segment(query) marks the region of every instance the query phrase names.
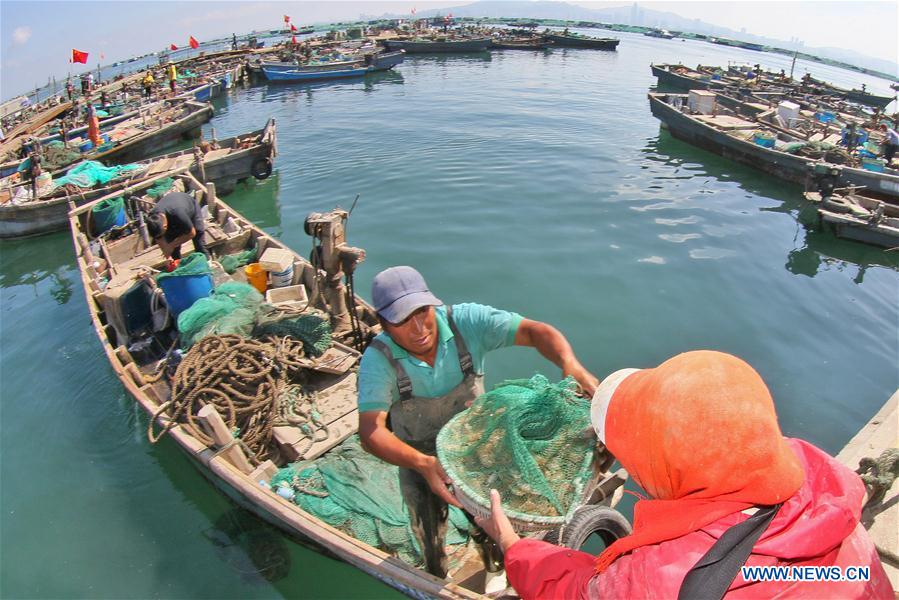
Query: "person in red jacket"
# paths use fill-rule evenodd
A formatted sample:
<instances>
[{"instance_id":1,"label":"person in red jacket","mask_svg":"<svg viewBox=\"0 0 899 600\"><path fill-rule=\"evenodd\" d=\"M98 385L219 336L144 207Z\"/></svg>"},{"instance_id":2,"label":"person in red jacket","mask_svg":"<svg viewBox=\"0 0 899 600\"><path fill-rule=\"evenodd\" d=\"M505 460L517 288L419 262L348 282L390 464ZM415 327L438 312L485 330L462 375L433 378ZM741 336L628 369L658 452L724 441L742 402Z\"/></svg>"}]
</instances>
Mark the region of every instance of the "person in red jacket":
<instances>
[{"instance_id":1,"label":"person in red jacket","mask_svg":"<svg viewBox=\"0 0 899 600\"><path fill-rule=\"evenodd\" d=\"M633 533L614 542L599 557L532 539L520 539L503 513L499 493L491 492L492 516L478 523L504 548L507 579L522 598L677 598L686 576L726 532L757 511L774 514L752 547L744 567L786 567L790 580L770 581L772 572L738 570L722 584L725 598L894 598L890 583L868 534L859 521L866 488L856 474L806 441L782 437L771 396L759 374L739 358L718 352L698 351L679 355L652 369L618 371L603 381L592 398L591 418L598 437L649 495L635 504ZM836 574L859 581L821 581ZM836 569L788 569L794 567L840 567Z\"/></svg>"}]
</instances>

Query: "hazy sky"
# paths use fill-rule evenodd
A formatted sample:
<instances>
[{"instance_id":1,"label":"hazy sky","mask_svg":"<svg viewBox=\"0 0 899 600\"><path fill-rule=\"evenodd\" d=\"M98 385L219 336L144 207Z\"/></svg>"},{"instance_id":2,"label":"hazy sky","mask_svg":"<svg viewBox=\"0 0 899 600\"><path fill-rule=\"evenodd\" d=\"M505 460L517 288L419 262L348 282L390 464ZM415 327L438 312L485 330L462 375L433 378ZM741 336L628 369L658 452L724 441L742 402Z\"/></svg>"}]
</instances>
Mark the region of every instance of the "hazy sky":
<instances>
[{"instance_id":1,"label":"hazy sky","mask_svg":"<svg viewBox=\"0 0 899 600\"><path fill-rule=\"evenodd\" d=\"M68 63L72 47L89 52L92 67L163 49L172 43L183 47L191 34L201 41L257 29L272 29L281 27L283 15L288 14L296 24L357 19L360 14L407 13L415 6L419 11L469 4L463 0L437 2L401 1L318 1L308 2L268 1L256 2L217 0L181 2L169 1L81 1L1 0L0 5L0 97L5 99L47 82L48 76L65 77L68 72L81 73L86 68ZM666 11L738 30L745 27L747 32L787 40L792 37L799 37L809 46L831 46L856 50L865 54L896 61L899 35L899 1L781 2L777 1L703 2L639 2L642 7ZM591 8L631 5L630 2L588 2L571 2Z\"/></svg>"}]
</instances>

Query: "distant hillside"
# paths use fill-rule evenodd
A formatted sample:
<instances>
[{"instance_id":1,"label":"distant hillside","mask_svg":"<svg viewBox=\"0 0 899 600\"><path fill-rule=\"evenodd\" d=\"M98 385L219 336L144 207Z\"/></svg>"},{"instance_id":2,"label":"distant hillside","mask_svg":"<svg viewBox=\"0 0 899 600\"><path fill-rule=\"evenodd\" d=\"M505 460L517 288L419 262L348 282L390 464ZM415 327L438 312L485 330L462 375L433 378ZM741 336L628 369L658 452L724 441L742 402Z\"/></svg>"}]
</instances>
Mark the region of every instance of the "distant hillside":
<instances>
[{"instance_id":1,"label":"distant hillside","mask_svg":"<svg viewBox=\"0 0 899 600\"><path fill-rule=\"evenodd\" d=\"M516 17L551 20L591 21L612 24L619 24L658 28L726 37L780 48L797 49L804 53L831 59L893 75L899 75L899 65L894 62L867 56L855 51L839 48L821 48L807 47L783 40L774 39L737 31L705 22L699 19L688 19L673 13L643 8L637 2L629 6L600 9L591 9L563 2L541 1L534 2L507 0L482 0L468 4L418 12L416 16L421 17L443 16L450 13L458 17L483 17L487 18ZM395 17L409 15L389 15Z\"/></svg>"}]
</instances>

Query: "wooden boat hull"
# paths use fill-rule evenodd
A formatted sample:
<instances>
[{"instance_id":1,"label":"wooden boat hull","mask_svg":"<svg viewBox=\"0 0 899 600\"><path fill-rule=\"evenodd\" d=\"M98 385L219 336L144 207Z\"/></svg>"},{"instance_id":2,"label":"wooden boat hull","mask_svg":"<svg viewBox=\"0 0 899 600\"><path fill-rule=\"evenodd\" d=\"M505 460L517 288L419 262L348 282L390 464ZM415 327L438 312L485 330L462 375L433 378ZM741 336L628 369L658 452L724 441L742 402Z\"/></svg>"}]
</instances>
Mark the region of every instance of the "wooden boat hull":
<instances>
[{"instance_id":1,"label":"wooden boat hull","mask_svg":"<svg viewBox=\"0 0 899 600\"><path fill-rule=\"evenodd\" d=\"M384 41L385 46L391 51L398 50L403 50L408 54L441 53L476 52L486 51L490 46L492 42L489 38L479 38L475 39L454 41L422 41L400 40L388 40Z\"/></svg>"},{"instance_id":2,"label":"wooden boat hull","mask_svg":"<svg viewBox=\"0 0 899 600\"><path fill-rule=\"evenodd\" d=\"M712 80L697 79L676 73L670 70L671 65L651 65L651 72L657 79L658 85L662 85L687 91L695 89L705 90L715 88L724 88L723 83L711 81Z\"/></svg>"},{"instance_id":3,"label":"wooden boat hull","mask_svg":"<svg viewBox=\"0 0 899 600\"><path fill-rule=\"evenodd\" d=\"M263 71L269 82L276 83L306 82L357 77L364 76L369 70L367 67L313 71L291 70L277 71L271 71L264 67Z\"/></svg>"},{"instance_id":4,"label":"wooden boat hull","mask_svg":"<svg viewBox=\"0 0 899 600\"><path fill-rule=\"evenodd\" d=\"M477 600L485 597L453 583L435 577L348 535L306 512L296 505L261 487L252 475L243 472L226 459L225 455L201 443L181 426L175 426L167 434L183 451L200 473L235 502L300 541L313 544L335 557L348 563L403 593L416 598L439 598ZM90 209L88 204L71 212L68 220L92 323L111 367L125 389L150 416L156 415L163 401L153 383L148 383L123 346L114 346L108 333L111 328L101 320L101 309L95 294L99 289L87 242L83 237L79 215ZM238 213L216 198L213 214L231 219L242 227L251 229L258 243L262 241L268 247L285 248L281 243L254 226ZM195 189L205 189L192 177L189 186ZM308 265L306 260L293 252L294 259ZM163 425L167 418L161 414L156 420ZM363 306L373 313L373 309L362 301Z\"/></svg>"},{"instance_id":5,"label":"wooden boat hull","mask_svg":"<svg viewBox=\"0 0 899 600\"><path fill-rule=\"evenodd\" d=\"M556 34L548 34L543 36L555 46L573 48L592 49L613 51L616 50L620 40L613 38L601 38L575 37Z\"/></svg>"},{"instance_id":6,"label":"wooden boat hull","mask_svg":"<svg viewBox=\"0 0 899 600\"><path fill-rule=\"evenodd\" d=\"M784 180L804 185L808 179L809 165L819 161L758 146L752 142L736 138L703 123L692 117L677 110L662 99L668 95L649 93L651 113L661 121L674 137L724 157L755 168ZM899 198L899 174L881 173L841 166L839 182L841 186L863 186L876 195L891 198Z\"/></svg>"},{"instance_id":7,"label":"wooden boat hull","mask_svg":"<svg viewBox=\"0 0 899 600\"><path fill-rule=\"evenodd\" d=\"M193 109L190 113L171 123L167 124L155 131L148 132L111 149L106 152L95 155L92 159L101 161L108 165L113 165L142 160L178 141L198 137L202 125L211 119L213 115L213 108L211 104L189 101L185 104Z\"/></svg>"},{"instance_id":8,"label":"wooden boat hull","mask_svg":"<svg viewBox=\"0 0 899 600\"><path fill-rule=\"evenodd\" d=\"M0 239L35 236L66 229L68 225L69 200L80 206L125 188L130 183L125 179L97 189L85 190L83 194L76 196L65 196L17 205L0 203ZM220 194L229 194L239 182L264 171L262 163L266 162L269 170L276 154L276 128L274 119L270 119L264 128L255 132L238 136L242 138L261 135L262 142L250 148L203 162L203 172L207 180L216 184ZM193 148L161 156L154 160L193 154ZM196 176L201 176L200 166L194 161L189 171ZM231 142L234 138L220 142L225 145Z\"/></svg>"},{"instance_id":9,"label":"wooden boat hull","mask_svg":"<svg viewBox=\"0 0 899 600\"><path fill-rule=\"evenodd\" d=\"M506 42L498 41L494 41L491 48L505 50L545 50L549 48L553 45L551 42L538 40L536 41L518 42L510 41Z\"/></svg>"},{"instance_id":10,"label":"wooden boat hull","mask_svg":"<svg viewBox=\"0 0 899 600\"><path fill-rule=\"evenodd\" d=\"M868 106L876 108L885 109L894 99L894 97L882 96L871 94L857 90L851 90L845 93L847 100L853 101Z\"/></svg>"}]
</instances>

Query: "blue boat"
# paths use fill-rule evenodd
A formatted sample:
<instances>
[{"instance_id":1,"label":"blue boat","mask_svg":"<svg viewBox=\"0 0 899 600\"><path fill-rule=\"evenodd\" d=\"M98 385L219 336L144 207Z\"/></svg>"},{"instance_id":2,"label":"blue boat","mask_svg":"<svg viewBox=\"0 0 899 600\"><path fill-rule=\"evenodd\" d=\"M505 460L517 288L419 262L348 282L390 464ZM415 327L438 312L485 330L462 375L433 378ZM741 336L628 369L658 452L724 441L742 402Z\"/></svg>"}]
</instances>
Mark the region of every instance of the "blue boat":
<instances>
[{"instance_id":1,"label":"blue boat","mask_svg":"<svg viewBox=\"0 0 899 600\"><path fill-rule=\"evenodd\" d=\"M329 79L344 78L362 76L369 72L369 68L364 66L360 67L353 67L341 69L331 69L311 71L301 67L296 67L290 70L272 70L264 66L262 71L270 82L291 82L314 81L325 79Z\"/></svg>"},{"instance_id":2,"label":"blue boat","mask_svg":"<svg viewBox=\"0 0 899 600\"><path fill-rule=\"evenodd\" d=\"M311 81L362 76L369 72L386 71L403 62L405 53L401 51L369 54L357 60L349 61L341 61L312 65L299 66L282 63L262 63L262 70L268 80L275 82L286 82Z\"/></svg>"}]
</instances>

